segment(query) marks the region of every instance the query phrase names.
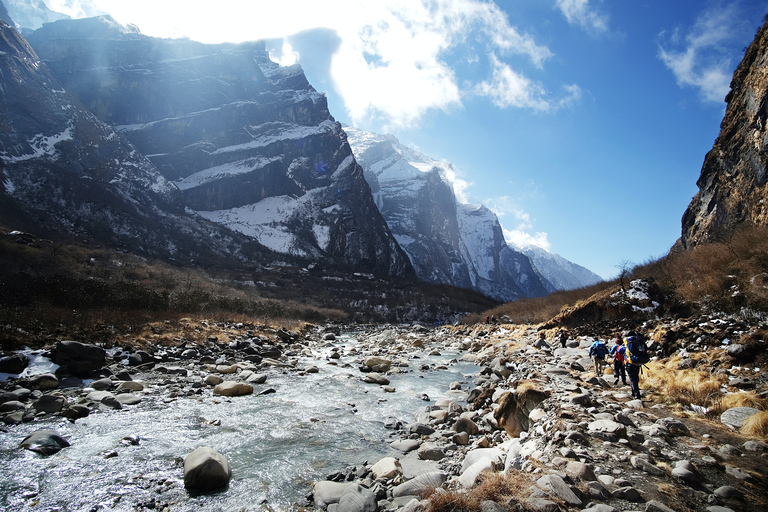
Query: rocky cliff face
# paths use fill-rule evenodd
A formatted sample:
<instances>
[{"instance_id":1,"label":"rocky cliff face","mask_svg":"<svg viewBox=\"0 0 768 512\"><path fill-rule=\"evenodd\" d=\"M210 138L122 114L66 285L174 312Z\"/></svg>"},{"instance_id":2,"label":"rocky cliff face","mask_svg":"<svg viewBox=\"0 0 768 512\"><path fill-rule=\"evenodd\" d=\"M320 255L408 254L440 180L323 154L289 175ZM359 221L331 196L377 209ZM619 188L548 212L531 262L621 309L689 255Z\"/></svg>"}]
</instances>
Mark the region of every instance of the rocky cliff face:
<instances>
[{"instance_id":1,"label":"rocky cliff face","mask_svg":"<svg viewBox=\"0 0 768 512\"><path fill-rule=\"evenodd\" d=\"M539 278L527 257L506 245L501 227L495 214L481 205L458 204L448 177L452 170L449 163L434 160L401 144L393 136L383 136L350 128L345 128L357 160L363 167L377 205L395 236L408 255L419 277L428 282L449 284L478 291L499 300L510 300L544 295L555 289Z\"/></svg>"},{"instance_id":2,"label":"rocky cliff face","mask_svg":"<svg viewBox=\"0 0 768 512\"><path fill-rule=\"evenodd\" d=\"M371 197L361 169L355 161L340 125L329 115L325 98L309 85L299 66L282 68L270 61L262 44L252 43L237 45L205 45L186 40L168 40L147 37L114 22L108 17L49 23L29 37L30 42L64 87L88 110L128 139L182 193L184 205L204 218L238 231L278 252L304 258L318 259L380 274L405 275L413 272L409 261L392 236Z\"/></svg>"},{"instance_id":3,"label":"rocky cliff face","mask_svg":"<svg viewBox=\"0 0 768 512\"><path fill-rule=\"evenodd\" d=\"M162 176L151 162L114 129L80 106L15 29L0 21L0 201L0 212L4 221L13 223L10 227L73 235L128 249L139 254L174 258L178 261L201 261L210 257L250 258L254 253L253 241L184 212L182 194L176 186Z\"/></svg>"},{"instance_id":4,"label":"rocky cliff face","mask_svg":"<svg viewBox=\"0 0 768 512\"><path fill-rule=\"evenodd\" d=\"M699 190L683 216L682 225L682 236L678 244L685 248L728 237L731 231L740 224L768 225L768 170L768 22L758 32L752 44L747 48L743 60L736 70L726 100L728 104L720 133L711 151L707 154L697 183Z\"/></svg>"}]
</instances>

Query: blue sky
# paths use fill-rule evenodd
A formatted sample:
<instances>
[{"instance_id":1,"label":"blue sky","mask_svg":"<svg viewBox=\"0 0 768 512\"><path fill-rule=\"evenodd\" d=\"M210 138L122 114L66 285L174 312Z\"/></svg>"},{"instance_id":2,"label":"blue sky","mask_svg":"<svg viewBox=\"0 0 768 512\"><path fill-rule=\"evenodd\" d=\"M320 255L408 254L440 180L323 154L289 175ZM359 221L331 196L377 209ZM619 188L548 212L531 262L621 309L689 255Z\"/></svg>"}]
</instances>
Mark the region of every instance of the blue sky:
<instances>
[{"instance_id":1,"label":"blue sky","mask_svg":"<svg viewBox=\"0 0 768 512\"><path fill-rule=\"evenodd\" d=\"M266 39L273 59L284 64L301 63L312 86L327 94L332 115L341 122L379 133L390 133L429 156L450 161L456 169L455 191L466 202L485 204L496 212L509 240L518 244L535 243L607 278L615 276L621 264L640 263L665 255L680 235L682 214L695 193L702 162L719 132L731 76L768 11L768 0L511 0L492 2L476 0L348 0L218 1L214 3L194 0L45 0L52 9L78 17L99 10L112 14L119 22L136 24L144 34L165 37L187 37L209 43Z\"/></svg>"}]
</instances>

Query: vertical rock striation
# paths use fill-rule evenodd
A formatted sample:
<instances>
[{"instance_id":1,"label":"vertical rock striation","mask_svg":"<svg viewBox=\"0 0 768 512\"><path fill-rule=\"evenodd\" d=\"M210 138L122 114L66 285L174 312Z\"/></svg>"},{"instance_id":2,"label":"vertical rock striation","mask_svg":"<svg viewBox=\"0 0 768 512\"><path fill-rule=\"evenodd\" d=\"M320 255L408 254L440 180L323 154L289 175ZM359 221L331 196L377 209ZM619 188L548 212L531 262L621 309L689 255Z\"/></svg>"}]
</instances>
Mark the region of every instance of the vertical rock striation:
<instances>
[{"instance_id":1,"label":"vertical rock striation","mask_svg":"<svg viewBox=\"0 0 768 512\"><path fill-rule=\"evenodd\" d=\"M753 42L746 50L743 60L737 68L731 83L731 90L725 99L728 104L719 135L712 150L707 153L698 182L699 191L684 214L682 221L682 235L677 245L683 248L690 248L700 244L728 237L735 228L741 224L768 225L768 184L768 125L768 21L758 32Z\"/></svg>"}]
</instances>

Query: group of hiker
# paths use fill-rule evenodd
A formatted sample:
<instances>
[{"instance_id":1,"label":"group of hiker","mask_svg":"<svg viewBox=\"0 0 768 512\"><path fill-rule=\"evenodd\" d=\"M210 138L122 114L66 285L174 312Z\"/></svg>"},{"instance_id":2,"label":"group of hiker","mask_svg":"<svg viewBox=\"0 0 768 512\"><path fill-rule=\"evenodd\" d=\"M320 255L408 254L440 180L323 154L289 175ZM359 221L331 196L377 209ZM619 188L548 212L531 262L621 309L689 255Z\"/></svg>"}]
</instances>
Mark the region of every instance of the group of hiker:
<instances>
[{"instance_id":1,"label":"group of hiker","mask_svg":"<svg viewBox=\"0 0 768 512\"><path fill-rule=\"evenodd\" d=\"M593 359L595 373L598 377L603 375L604 366L611 364L605 359L609 355L613 356L613 365L614 385L618 384L620 380L625 386L628 379L633 399L642 399L639 387L639 379L642 368L650 359L644 337L633 330L628 330L622 335L617 333L612 347L608 348L604 342L596 337L589 350L589 356ZM569 336L564 329L559 335L559 341L564 349Z\"/></svg>"}]
</instances>

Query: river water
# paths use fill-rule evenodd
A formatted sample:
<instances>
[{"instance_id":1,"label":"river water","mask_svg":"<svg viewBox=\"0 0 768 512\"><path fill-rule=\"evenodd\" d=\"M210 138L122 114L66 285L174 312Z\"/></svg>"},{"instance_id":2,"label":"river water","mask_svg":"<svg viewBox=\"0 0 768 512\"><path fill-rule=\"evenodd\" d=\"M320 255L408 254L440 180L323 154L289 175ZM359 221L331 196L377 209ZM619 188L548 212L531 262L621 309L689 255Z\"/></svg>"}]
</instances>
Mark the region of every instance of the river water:
<instances>
[{"instance_id":1,"label":"river water","mask_svg":"<svg viewBox=\"0 0 768 512\"><path fill-rule=\"evenodd\" d=\"M169 506L170 510L292 510L304 504L312 483L333 472L368 461L371 465L386 455L398 455L388 446L395 433L385 428L386 419L394 417L408 424L413 421L415 410L445 396L462 400L462 394L448 391L450 382L468 380L477 369L473 364L454 360L462 354L441 348L441 355L428 356L429 348L408 354L408 372L389 376L394 393L387 393L378 385L361 383L359 370L352 364L356 356L342 357L335 366L328 357L331 347L325 347L318 358L300 359L299 366L317 365L320 372L299 376L292 372L270 376L266 384L255 389L274 388L275 394L229 398L205 394L198 398L171 398L161 389L146 388L141 403L115 412L95 413L74 423L63 420L42 421L11 427L7 433L0 433L0 503L2 510L88 511L107 510L130 510ZM229 488L218 493L194 496L184 491L182 464L185 455L202 445L211 446L229 459L233 475ZM48 427L66 438L72 445L47 458L19 448L19 443L27 434ZM358 343L354 335L345 335L335 344L343 353ZM123 438L138 437L138 444L131 444ZM420 371L421 365L430 365L430 370ZM425 393L431 401L422 400Z\"/></svg>"}]
</instances>

